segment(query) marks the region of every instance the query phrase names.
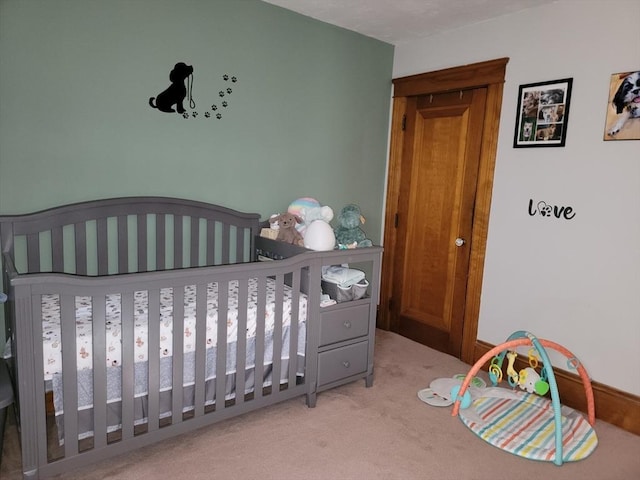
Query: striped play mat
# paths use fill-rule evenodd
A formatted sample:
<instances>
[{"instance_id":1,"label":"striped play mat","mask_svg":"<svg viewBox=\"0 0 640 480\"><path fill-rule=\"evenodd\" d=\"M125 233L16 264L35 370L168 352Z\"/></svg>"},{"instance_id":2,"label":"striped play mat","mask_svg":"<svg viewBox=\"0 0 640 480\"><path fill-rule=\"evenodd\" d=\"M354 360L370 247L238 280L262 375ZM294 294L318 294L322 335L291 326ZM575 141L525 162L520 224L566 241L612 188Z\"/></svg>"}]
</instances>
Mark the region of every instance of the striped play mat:
<instances>
[{"instance_id":1,"label":"striped play mat","mask_svg":"<svg viewBox=\"0 0 640 480\"><path fill-rule=\"evenodd\" d=\"M550 400L536 394L499 388L488 388L483 396L475 399L468 409L460 409L459 415L464 424L482 439L495 446L516 455L530 459L553 462L556 455L554 410ZM578 412L567 407L562 407L562 462L576 461L583 459L590 455L598 444L596 433L586 419Z\"/></svg>"}]
</instances>

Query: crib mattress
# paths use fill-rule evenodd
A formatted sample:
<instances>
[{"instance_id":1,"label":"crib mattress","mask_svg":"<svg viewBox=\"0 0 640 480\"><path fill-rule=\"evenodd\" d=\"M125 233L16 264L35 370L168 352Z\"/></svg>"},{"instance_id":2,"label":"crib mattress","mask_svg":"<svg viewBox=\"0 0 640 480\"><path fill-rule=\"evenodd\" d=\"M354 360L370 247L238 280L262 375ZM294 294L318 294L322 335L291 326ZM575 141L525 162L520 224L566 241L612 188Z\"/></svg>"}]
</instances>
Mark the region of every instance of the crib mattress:
<instances>
[{"instance_id":1,"label":"crib mattress","mask_svg":"<svg viewBox=\"0 0 640 480\"><path fill-rule=\"evenodd\" d=\"M42 295L43 335L43 357L45 380L50 380L54 375L62 372L62 360L60 326L60 295ZM77 364L79 370L92 368L92 320L93 316L91 296L75 296ZM106 295L106 363L108 367L119 366L121 361L121 294ZM148 357L148 291L138 291L134 293L135 345L135 362L146 362ZM171 357L173 344L173 288L162 288L160 294L160 357ZM196 285L184 286L184 354L195 351L196 331ZM218 298L218 282L207 284L206 344L208 349L217 346ZM227 327L227 343L234 343L238 337L238 281L229 281ZM251 338L255 336L257 327L257 305L258 281L250 278L248 288L247 319L246 337ZM275 319L275 280L267 278L266 286L265 332L273 331ZM283 303L283 326L290 325L292 296L291 289L285 285ZM305 319L307 315L307 297L300 293L299 302L299 319Z\"/></svg>"},{"instance_id":2,"label":"crib mattress","mask_svg":"<svg viewBox=\"0 0 640 480\"><path fill-rule=\"evenodd\" d=\"M495 446L516 455L529 459L553 462L556 456L554 412L550 399L531 393L514 391L504 395L484 396L475 399L470 407L459 411L459 416L464 424L482 439ZM596 433L588 422L579 412L567 407L562 407L562 461L566 462L584 459L594 451L598 443Z\"/></svg>"}]
</instances>

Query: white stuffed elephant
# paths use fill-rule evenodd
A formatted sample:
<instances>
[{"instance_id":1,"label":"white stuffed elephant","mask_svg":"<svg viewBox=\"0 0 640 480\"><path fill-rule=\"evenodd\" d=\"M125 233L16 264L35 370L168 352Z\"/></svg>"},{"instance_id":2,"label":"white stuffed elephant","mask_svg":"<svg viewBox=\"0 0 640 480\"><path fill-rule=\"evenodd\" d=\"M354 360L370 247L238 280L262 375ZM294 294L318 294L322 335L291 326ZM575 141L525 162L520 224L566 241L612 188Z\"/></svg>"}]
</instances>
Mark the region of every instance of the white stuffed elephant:
<instances>
[{"instance_id":1,"label":"white stuffed elephant","mask_svg":"<svg viewBox=\"0 0 640 480\"><path fill-rule=\"evenodd\" d=\"M518 385L521 389L525 390L530 393L534 393L535 389L536 382L540 380L540 376L532 367L528 367L520 371Z\"/></svg>"},{"instance_id":2,"label":"white stuffed elephant","mask_svg":"<svg viewBox=\"0 0 640 480\"><path fill-rule=\"evenodd\" d=\"M303 235L304 241L304 246L309 249L320 251L326 251L334 249L336 241L334 231L329 223L333 218L333 210L328 206L320 207L303 207L301 211L301 216L304 222L305 228Z\"/></svg>"},{"instance_id":3,"label":"white stuffed elephant","mask_svg":"<svg viewBox=\"0 0 640 480\"><path fill-rule=\"evenodd\" d=\"M518 386L522 389L530 393L535 393L539 395L545 395L549 389L548 383L544 380L541 377L532 367L527 367L520 371L519 374Z\"/></svg>"}]
</instances>

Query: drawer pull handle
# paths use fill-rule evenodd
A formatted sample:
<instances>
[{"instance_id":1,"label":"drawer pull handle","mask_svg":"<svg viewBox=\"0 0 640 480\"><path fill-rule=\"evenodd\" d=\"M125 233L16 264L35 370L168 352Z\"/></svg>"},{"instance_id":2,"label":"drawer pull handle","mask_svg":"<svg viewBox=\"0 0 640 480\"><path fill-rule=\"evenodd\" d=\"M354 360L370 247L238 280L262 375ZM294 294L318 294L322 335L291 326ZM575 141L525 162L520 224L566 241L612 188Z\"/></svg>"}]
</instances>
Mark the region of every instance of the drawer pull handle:
<instances>
[{"instance_id":1,"label":"drawer pull handle","mask_svg":"<svg viewBox=\"0 0 640 480\"><path fill-rule=\"evenodd\" d=\"M351 328L351 322L347 320L343 323L344 327L348 329Z\"/></svg>"},{"instance_id":2,"label":"drawer pull handle","mask_svg":"<svg viewBox=\"0 0 640 480\"><path fill-rule=\"evenodd\" d=\"M345 368L349 368L350 366L350 362L348 361L343 361L342 364Z\"/></svg>"}]
</instances>

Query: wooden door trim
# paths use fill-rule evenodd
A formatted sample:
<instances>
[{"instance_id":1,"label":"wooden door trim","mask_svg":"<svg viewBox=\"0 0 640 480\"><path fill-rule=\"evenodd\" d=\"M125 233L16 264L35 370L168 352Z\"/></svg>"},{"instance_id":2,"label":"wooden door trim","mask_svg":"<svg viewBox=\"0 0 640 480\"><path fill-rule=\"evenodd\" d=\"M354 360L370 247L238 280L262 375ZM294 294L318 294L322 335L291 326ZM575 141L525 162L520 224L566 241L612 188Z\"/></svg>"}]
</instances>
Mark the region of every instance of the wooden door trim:
<instances>
[{"instance_id":1,"label":"wooden door trim","mask_svg":"<svg viewBox=\"0 0 640 480\"><path fill-rule=\"evenodd\" d=\"M499 59L394 79L394 93L391 128L389 164L385 214L384 251L382 269L380 307L378 319L378 328L397 331L398 325L392 324L390 312L392 298L394 254L397 242L395 225L400 189L402 154L404 139L403 123L408 97L420 95L441 93L449 91L483 87L487 87L487 101L485 109L484 125L473 225L463 332L461 359L469 364L473 363L476 342L487 235L497 148L498 132L506 68L509 58Z\"/></svg>"},{"instance_id":2,"label":"wooden door trim","mask_svg":"<svg viewBox=\"0 0 640 480\"><path fill-rule=\"evenodd\" d=\"M501 58L493 60L471 64L459 67L454 67L436 71L397 78L393 79L394 91L394 97L404 97L451 91L462 89L477 88L494 84L504 84L506 65L510 58Z\"/></svg>"}]
</instances>

